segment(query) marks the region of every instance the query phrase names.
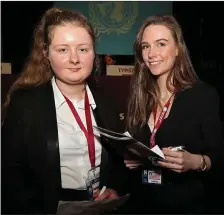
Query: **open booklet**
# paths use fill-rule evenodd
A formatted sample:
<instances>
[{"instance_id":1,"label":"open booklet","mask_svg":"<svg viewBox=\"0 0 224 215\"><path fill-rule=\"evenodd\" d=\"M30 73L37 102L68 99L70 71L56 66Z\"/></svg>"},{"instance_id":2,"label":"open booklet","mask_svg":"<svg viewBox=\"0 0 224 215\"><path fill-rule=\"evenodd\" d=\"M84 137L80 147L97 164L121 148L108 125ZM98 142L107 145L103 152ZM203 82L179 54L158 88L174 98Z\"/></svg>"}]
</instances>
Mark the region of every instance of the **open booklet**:
<instances>
[{"instance_id":1,"label":"open booklet","mask_svg":"<svg viewBox=\"0 0 224 215\"><path fill-rule=\"evenodd\" d=\"M124 147L131 152L136 155L142 158L146 158L154 162L160 160L164 161L165 162L169 162L165 160L165 157L161 149L157 145L152 148L151 149L135 139L127 132L123 133L118 133L110 130L95 126L93 126L94 130L100 133L100 135L116 140L119 140L123 142L121 143L120 143L113 147L119 149L119 147ZM114 143L112 142L112 144L116 144Z\"/></svg>"},{"instance_id":2,"label":"open booklet","mask_svg":"<svg viewBox=\"0 0 224 215\"><path fill-rule=\"evenodd\" d=\"M109 213L113 212L113 210L120 207L125 204L128 200L130 196L130 194L126 194L126 195L121 197L118 199L108 199L92 201L59 201L58 205L57 214L58 215L98 215L102 214Z\"/></svg>"}]
</instances>

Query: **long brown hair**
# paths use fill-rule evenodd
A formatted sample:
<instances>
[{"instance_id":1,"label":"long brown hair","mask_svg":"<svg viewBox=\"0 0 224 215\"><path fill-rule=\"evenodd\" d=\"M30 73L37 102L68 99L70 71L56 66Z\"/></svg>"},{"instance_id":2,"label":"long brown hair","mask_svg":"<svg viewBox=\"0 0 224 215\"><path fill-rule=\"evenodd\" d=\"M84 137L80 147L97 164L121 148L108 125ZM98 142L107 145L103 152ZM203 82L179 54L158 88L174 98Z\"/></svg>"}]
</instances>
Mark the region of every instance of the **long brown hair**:
<instances>
[{"instance_id":1,"label":"long brown hair","mask_svg":"<svg viewBox=\"0 0 224 215\"><path fill-rule=\"evenodd\" d=\"M166 83L167 89L171 92L173 88L180 90L190 87L197 80L197 76L192 65L186 45L183 36L182 31L180 26L176 20L173 16L165 15L159 15L150 17L146 20L140 28L138 32L134 43L135 65L134 73L132 76L130 86L130 93L127 111L127 115L126 119L127 125L127 129L132 133L138 128L145 124L148 119L148 115L150 111L156 104L160 104L159 99L160 92L158 85L154 76L150 72L143 61L141 44L144 31L149 25L162 25L168 28L171 32L176 44L178 48L178 55L175 61L174 66L167 79Z\"/></svg>"},{"instance_id":2,"label":"long brown hair","mask_svg":"<svg viewBox=\"0 0 224 215\"><path fill-rule=\"evenodd\" d=\"M80 13L56 8L52 8L47 10L43 16L41 20L34 30L33 45L30 56L29 57L21 74L17 80L13 84L9 90L4 104L2 110L3 115L5 115L7 107L10 102L11 97L13 93L17 90L22 88L33 87L43 84L47 82L51 79L53 74L50 64L48 60L44 55L44 50L47 51L52 39L52 32L55 27L69 23L73 23L78 26L85 28L91 37L93 42L94 50L95 53L95 32L92 26L87 19L87 18ZM97 56L95 58L95 66L97 71L99 64L99 60ZM91 77L88 78L91 79Z\"/></svg>"}]
</instances>

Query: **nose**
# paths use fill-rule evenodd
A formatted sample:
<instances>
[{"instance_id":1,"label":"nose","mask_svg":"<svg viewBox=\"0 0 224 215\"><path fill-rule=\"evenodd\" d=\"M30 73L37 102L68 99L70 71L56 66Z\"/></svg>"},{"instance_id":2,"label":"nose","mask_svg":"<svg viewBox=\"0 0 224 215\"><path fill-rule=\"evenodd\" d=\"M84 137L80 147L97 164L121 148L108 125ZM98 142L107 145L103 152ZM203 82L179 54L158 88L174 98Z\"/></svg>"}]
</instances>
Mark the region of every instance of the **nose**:
<instances>
[{"instance_id":1,"label":"nose","mask_svg":"<svg viewBox=\"0 0 224 215\"><path fill-rule=\"evenodd\" d=\"M76 64L77 64L81 61L79 61L79 56L77 52L78 51L73 50L75 51L72 51L70 55L70 59L69 59L71 63Z\"/></svg>"},{"instance_id":2,"label":"nose","mask_svg":"<svg viewBox=\"0 0 224 215\"><path fill-rule=\"evenodd\" d=\"M148 57L151 58L153 58L157 56L158 55L158 51L155 47L151 47L148 53Z\"/></svg>"}]
</instances>

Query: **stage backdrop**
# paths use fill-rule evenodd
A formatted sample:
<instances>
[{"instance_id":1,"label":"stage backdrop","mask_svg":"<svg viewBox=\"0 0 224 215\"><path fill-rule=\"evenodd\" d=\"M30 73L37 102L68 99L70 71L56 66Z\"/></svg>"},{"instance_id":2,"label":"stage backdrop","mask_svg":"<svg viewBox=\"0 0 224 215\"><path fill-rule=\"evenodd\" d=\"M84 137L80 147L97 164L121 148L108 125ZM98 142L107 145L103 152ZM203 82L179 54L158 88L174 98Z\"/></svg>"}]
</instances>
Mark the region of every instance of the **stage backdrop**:
<instances>
[{"instance_id":1,"label":"stage backdrop","mask_svg":"<svg viewBox=\"0 0 224 215\"><path fill-rule=\"evenodd\" d=\"M83 2L79 1L59 1L54 4L55 8L56 7L64 8L76 11L79 11L89 18L90 21L97 30L97 38L98 38L96 50L98 54L110 54L129 55L133 55L133 42L135 38L137 30L138 30L142 23L148 16L160 14L172 14L172 2L160 1L136 2L138 1L102 1L98 2L90 1Z\"/></svg>"}]
</instances>

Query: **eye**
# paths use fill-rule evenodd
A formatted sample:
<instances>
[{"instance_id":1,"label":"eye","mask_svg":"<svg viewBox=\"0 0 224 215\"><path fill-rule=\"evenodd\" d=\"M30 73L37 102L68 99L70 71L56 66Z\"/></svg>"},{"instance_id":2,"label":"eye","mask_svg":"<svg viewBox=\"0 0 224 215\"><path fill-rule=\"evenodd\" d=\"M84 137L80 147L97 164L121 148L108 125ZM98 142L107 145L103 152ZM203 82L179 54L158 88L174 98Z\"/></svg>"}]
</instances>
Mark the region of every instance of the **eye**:
<instances>
[{"instance_id":1,"label":"eye","mask_svg":"<svg viewBox=\"0 0 224 215\"><path fill-rule=\"evenodd\" d=\"M142 50L144 50L150 47L147 45L142 45Z\"/></svg>"},{"instance_id":2,"label":"eye","mask_svg":"<svg viewBox=\"0 0 224 215\"><path fill-rule=\"evenodd\" d=\"M87 52L88 50L88 48L80 48L79 51L82 52Z\"/></svg>"},{"instance_id":3,"label":"eye","mask_svg":"<svg viewBox=\"0 0 224 215\"><path fill-rule=\"evenodd\" d=\"M68 51L68 49L64 48L60 48L58 51L58 52L63 53L67 53Z\"/></svg>"},{"instance_id":4,"label":"eye","mask_svg":"<svg viewBox=\"0 0 224 215\"><path fill-rule=\"evenodd\" d=\"M161 42L157 45L160 47L162 47L166 46L166 44Z\"/></svg>"}]
</instances>

